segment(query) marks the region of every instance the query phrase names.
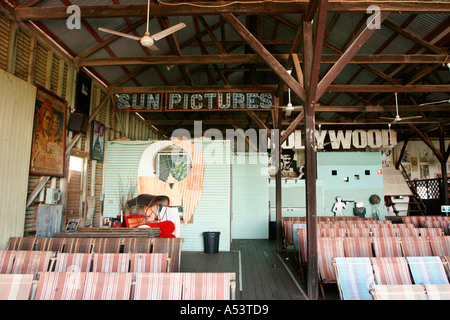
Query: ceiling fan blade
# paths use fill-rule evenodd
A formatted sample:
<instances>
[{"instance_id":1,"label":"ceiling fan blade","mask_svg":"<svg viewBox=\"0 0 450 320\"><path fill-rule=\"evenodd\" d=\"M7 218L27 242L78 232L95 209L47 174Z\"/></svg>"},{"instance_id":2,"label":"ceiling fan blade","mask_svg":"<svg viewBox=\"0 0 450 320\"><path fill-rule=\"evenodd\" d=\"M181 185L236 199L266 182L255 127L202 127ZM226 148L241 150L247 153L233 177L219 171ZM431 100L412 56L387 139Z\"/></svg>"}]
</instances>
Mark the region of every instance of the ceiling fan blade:
<instances>
[{"instance_id":1,"label":"ceiling fan blade","mask_svg":"<svg viewBox=\"0 0 450 320\"><path fill-rule=\"evenodd\" d=\"M179 23L177 24L159 32L151 36L154 40L155 41L157 41L179 30L187 26L186 25L185 23Z\"/></svg>"},{"instance_id":2,"label":"ceiling fan blade","mask_svg":"<svg viewBox=\"0 0 450 320\"><path fill-rule=\"evenodd\" d=\"M422 116L411 116L409 117L402 117L401 120L406 120L411 119L422 118Z\"/></svg>"},{"instance_id":3,"label":"ceiling fan blade","mask_svg":"<svg viewBox=\"0 0 450 320\"><path fill-rule=\"evenodd\" d=\"M105 32L119 36L129 38L135 40L140 40L140 37L139 37L132 35L116 31L101 27L97 28L101 31Z\"/></svg>"},{"instance_id":4,"label":"ceiling fan blade","mask_svg":"<svg viewBox=\"0 0 450 320\"><path fill-rule=\"evenodd\" d=\"M443 100L431 102L419 104L419 106L430 105L442 103L450 103L450 99L445 99L447 100Z\"/></svg>"},{"instance_id":5,"label":"ceiling fan blade","mask_svg":"<svg viewBox=\"0 0 450 320\"><path fill-rule=\"evenodd\" d=\"M378 117L381 119L392 120L396 120L396 118L388 117Z\"/></svg>"},{"instance_id":6,"label":"ceiling fan blade","mask_svg":"<svg viewBox=\"0 0 450 320\"><path fill-rule=\"evenodd\" d=\"M147 47L152 51L159 51L160 49L154 44L150 46Z\"/></svg>"}]
</instances>

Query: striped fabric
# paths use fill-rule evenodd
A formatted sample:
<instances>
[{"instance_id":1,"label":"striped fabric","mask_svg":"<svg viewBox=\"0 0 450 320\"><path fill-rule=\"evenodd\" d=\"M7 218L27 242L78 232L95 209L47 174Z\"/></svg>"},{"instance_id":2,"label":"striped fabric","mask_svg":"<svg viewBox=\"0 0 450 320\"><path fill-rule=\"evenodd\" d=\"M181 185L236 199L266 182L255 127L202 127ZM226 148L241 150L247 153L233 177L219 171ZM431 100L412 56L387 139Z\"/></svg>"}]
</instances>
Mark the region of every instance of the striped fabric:
<instances>
[{"instance_id":1,"label":"striped fabric","mask_svg":"<svg viewBox=\"0 0 450 320\"><path fill-rule=\"evenodd\" d=\"M299 256L301 258L301 262L304 263L308 262L307 261L307 229L298 229L297 232Z\"/></svg>"},{"instance_id":2,"label":"striped fabric","mask_svg":"<svg viewBox=\"0 0 450 320\"><path fill-rule=\"evenodd\" d=\"M432 251L432 255L437 256L449 256L450 254L450 237L446 236L430 236L429 238Z\"/></svg>"},{"instance_id":3,"label":"striped fabric","mask_svg":"<svg viewBox=\"0 0 450 320\"><path fill-rule=\"evenodd\" d=\"M181 247L184 239L180 238L153 238L152 240L153 244L153 248L151 253L167 253L171 261L170 266L170 272L176 272L180 271Z\"/></svg>"},{"instance_id":4,"label":"striped fabric","mask_svg":"<svg viewBox=\"0 0 450 320\"><path fill-rule=\"evenodd\" d=\"M397 237L399 228L383 227L379 227L381 228L372 228L372 236L375 237Z\"/></svg>"},{"instance_id":5,"label":"striped fabric","mask_svg":"<svg viewBox=\"0 0 450 320\"><path fill-rule=\"evenodd\" d=\"M0 274L0 300L27 300L30 298L34 274Z\"/></svg>"},{"instance_id":6,"label":"striped fabric","mask_svg":"<svg viewBox=\"0 0 450 320\"><path fill-rule=\"evenodd\" d=\"M375 300L428 300L426 295L424 286L420 285L375 285L371 292Z\"/></svg>"},{"instance_id":7,"label":"striped fabric","mask_svg":"<svg viewBox=\"0 0 450 320\"><path fill-rule=\"evenodd\" d=\"M99 238L95 239L93 252L98 253L120 253L120 248L122 239L120 238Z\"/></svg>"},{"instance_id":8,"label":"striped fabric","mask_svg":"<svg viewBox=\"0 0 450 320\"><path fill-rule=\"evenodd\" d=\"M81 300L129 300L131 291L132 273L90 272L86 274L86 278Z\"/></svg>"},{"instance_id":9,"label":"striped fabric","mask_svg":"<svg viewBox=\"0 0 450 320\"><path fill-rule=\"evenodd\" d=\"M35 274L39 272L45 272L49 270L50 261L52 256L53 256L53 252L49 251L17 251L15 257L13 267L11 273L18 274Z\"/></svg>"},{"instance_id":10,"label":"striped fabric","mask_svg":"<svg viewBox=\"0 0 450 320\"><path fill-rule=\"evenodd\" d=\"M374 272L376 284L381 285L391 285L412 284L412 280L409 272L407 260L403 257L373 257L375 258L370 258Z\"/></svg>"},{"instance_id":11,"label":"striped fabric","mask_svg":"<svg viewBox=\"0 0 450 320\"><path fill-rule=\"evenodd\" d=\"M94 253L93 256L92 272L128 272L129 270L130 255L125 253L125 254L121 253L115 254L117 253Z\"/></svg>"},{"instance_id":12,"label":"striped fabric","mask_svg":"<svg viewBox=\"0 0 450 320\"><path fill-rule=\"evenodd\" d=\"M395 237L374 237L373 239L374 249L374 253L376 257L403 257L402 252L400 244L399 238Z\"/></svg>"},{"instance_id":13,"label":"striped fabric","mask_svg":"<svg viewBox=\"0 0 450 320\"><path fill-rule=\"evenodd\" d=\"M55 272L89 272L91 267L92 254L86 253L58 253L55 265Z\"/></svg>"},{"instance_id":14,"label":"striped fabric","mask_svg":"<svg viewBox=\"0 0 450 320\"><path fill-rule=\"evenodd\" d=\"M7 274L11 273L16 252L15 250L3 250L1 251L0 252L0 274Z\"/></svg>"},{"instance_id":15,"label":"striped fabric","mask_svg":"<svg viewBox=\"0 0 450 320\"><path fill-rule=\"evenodd\" d=\"M450 285L446 284L425 284L425 286L427 294L429 300L450 300Z\"/></svg>"},{"instance_id":16,"label":"striped fabric","mask_svg":"<svg viewBox=\"0 0 450 320\"><path fill-rule=\"evenodd\" d=\"M440 257L434 256L427 257L407 257L407 259L409 266L415 284L449 284L442 262Z\"/></svg>"},{"instance_id":17,"label":"striped fabric","mask_svg":"<svg viewBox=\"0 0 450 320\"><path fill-rule=\"evenodd\" d=\"M372 246L372 239L369 237L348 237L344 239L344 247L345 257L373 257Z\"/></svg>"},{"instance_id":18,"label":"striped fabric","mask_svg":"<svg viewBox=\"0 0 450 320\"><path fill-rule=\"evenodd\" d=\"M234 277L234 273L183 273L183 279L182 300L230 300L230 284Z\"/></svg>"},{"instance_id":19,"label":"striped fabric","mask_svg":"<svg viewBox=\"0 0 450 320\"><path fill-rule=\"evenodd\" d=\"M417 216L404 216L403 218L402 216L403 222L403 223L412 224L417 228L421 227L420 226L419 217Z\"/></svg>"},{"instance_id":20,"label":"striped fabric","mask_svg":"<svg viewBox=\"0 0 450 320\"><path fill-rule=\"evenodd\" d=\"M319 230L318 235L322 237L346 237L346 229L344 228L319 228Z\"/></svg>"},{"instance_id":21,"label":"striped fabric","mask_svg":"<svg viewBox=\"0 0 450 320\"><path fill-rule=\"evenodd\" d=\"M298 252L298 241L297 230L300 229L306 229L306 224L302 223L296 223L292 225L293 229L294 247Z\"/></svg>"},{"instance_id":22,"label":"striped fabric","mask_svg":"<svg viewBox=\"0 0 450 320\"><path fill-rule=\"evenodd\" d=\"M374 278L371 263L369 257L345 258L339 257L334 259L334 263L336 271L337 282L340 294L342 300L372 300L369 290L374 284Z\"/></svg>"},{"instance_id":23,"label":"striped fabric","mask_svg":"<svg viewBox=\"0 0 450 320\"><path fill-rule=\"evenodd\" d=\"M134 293L132 297L133 300L181 300L182 294L182 273L136 273L135 276L136 277Z\"/></svg>"},{"instance_id":24,"label":"striped fabric","mask_svg":"<svg viewBox=\"0 0 450 320\"><path fill-rule=\"evenodd\" d=\"M430 228L418 228L419 232L420 232L420 236L444 236L444 230L441 228L432 227Z\"/></svg>"},{"instance_id":25,"label":"striped fabric","mask_svg":"<svg viewBox=\"0 0 450 320\"><path fill-rule=\"evenodd\" d=\"M401 244L403 248L404 254L404 256L432 256L432 252L430 244L427 238L425 237L401 237Z\"/></svg>"},{"instance_id":26,"label":"striped fabric","mask_svg":"<svg viewBox=\"0 0 450 320\"><path fill-rule=\"evenodd\" d=\"M87 273L77 272L43 272L39 274L39 279L34 300L79 300L81 299L86 276Z\"/></svg>"},{"instance_id":27,"label":"striped fabric","mask_svg":"<svg viewBox=\"0 0 450 320\"><path fill-rule=\"evenodd\" d=\"M370 235L370 229L368 228L362 227L364 228L358 227L356 228L351 228L347 229L347 236L350 237L369 237Z\"/></svg>"},{"instance_id":28,"label":"striped fabric","mask_svg":"<svg viewBox=\"0 0 450 320\"><path fill-rule=\"evenodd\" d=\"M167 264L167 253L137 253L135 254L131 254L130 272L144 272L157 273L166 272Z\"/></svg>"},{"instance_id":29,"label":"striped fabric","mask_svg":"<svg viewBox=\"0 0 450 320\"><path fill-rule=\"evenodd\" d=\"M92 249L93 242L94 238L66 238L66 242L64 246L63 252L68 253L90 253Z\"/></svg>"},{"instance_id":30,"label":"striped fabric","mask_svg":"<svg viewBox=\"0 0 450 320\"><path fill-rule=\"evenodd\" d=\"M62 252L63 250L64 245L65 241L65 238L47 238L41 250L46 251ZM41 245L43 244L41 243L40 243Z\"/></svg>"},{"instance_id":31,"label":"striped fabric","mask_svg":"<svg viewBox=\"0 0 450 320\"><path fill-rule=\"evenodd\" d=\"M344 250L344 246L343 242L344 238L340 237L323 237L318 239L318 262L320 277L324 283L329 282L336 282L336 278L334 270L332 264L333 258L338 257L345 257Z\"/></svg>"},{"instance_id":32,"label":"striped fabric","mask_svg":"<svg viewBox=\"0 0 450 320\"><path fill-rule=\"evenodd\" d=\"M419 228L397 228L398 236L403 237L417 237L420 235L419 230Z\"/></svg>"},{"instance_id":33,"label":"striped fabric","mask_svg":"<svg viewBox=\"0 0 450 320\"><path fill-rule=\"evenodd\" d=\"M152 239L150 238L125 238L127 239L123 239L124 244L123 251L125 253L150 253L152 243Z\"/></svg>"},{"instance_id":34,"label":"striped fabric","mask_svg":"<svg viewBox=\"0 0 450 320\"><path fill-rule=\"evenodd\" d=\"M33 250L33 249L36 239L34 236L33 238L27 237L11 237L9 241L8 248L8 250Z\"/></svg>"},{"instance_id":35,"label":"striped fabric","mask_svg":"<svg viewBox=\"0 0 450 320\"><path fill-rule=\"evenodd\" d=\"M450 256L444 256L446 257L442 257L445 271L446 271L447 275L447 276L450 280Z\"/></svg>"}]
</instances>

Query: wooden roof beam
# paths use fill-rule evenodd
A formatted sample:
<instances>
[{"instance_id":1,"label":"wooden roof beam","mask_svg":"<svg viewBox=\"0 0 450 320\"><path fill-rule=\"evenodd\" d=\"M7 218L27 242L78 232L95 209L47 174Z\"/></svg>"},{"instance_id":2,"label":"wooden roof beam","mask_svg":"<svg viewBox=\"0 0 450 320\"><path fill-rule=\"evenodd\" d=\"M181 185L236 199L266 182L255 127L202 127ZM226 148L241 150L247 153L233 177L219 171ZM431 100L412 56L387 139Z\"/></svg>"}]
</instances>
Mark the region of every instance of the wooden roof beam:
<instances>
[{"instance_id":1,"label":"wooden roof beam","mask_svg":"<svg viewBox=\"0 0 450 320\"><path fill-rule=\"evenodd\" d=\"M215 15L225 13L244 14L249 15L272 14L290 14L294 12L305 12L310 1L306 0L291 2L270 2L270 6L267 2L257 1L238 2L230 0L231 1L222 1L216 5L210 4L206 5L202 2L178 3L165 3L151 4L151 16L182 16L205 15ZM370 5L377 5L383 12L422 13L437 13L441 14L450 13L450 3L445 1L405 0L392 1L388 2L383 0L357 1L348 2L340 0L329 0L328 12L354 12L365 13L367 9ZM116 18L145 16L147 11L147 4L115 4L113 5L94 5L80 6L81 15L84 19L97 18ZM69 18L71 14L66 12L66 8L61 6L46 6L44 7L17 7L14 11L15 18L22 21L30 20L35 21L65 19Z\"/></svg>"}]
</instances>

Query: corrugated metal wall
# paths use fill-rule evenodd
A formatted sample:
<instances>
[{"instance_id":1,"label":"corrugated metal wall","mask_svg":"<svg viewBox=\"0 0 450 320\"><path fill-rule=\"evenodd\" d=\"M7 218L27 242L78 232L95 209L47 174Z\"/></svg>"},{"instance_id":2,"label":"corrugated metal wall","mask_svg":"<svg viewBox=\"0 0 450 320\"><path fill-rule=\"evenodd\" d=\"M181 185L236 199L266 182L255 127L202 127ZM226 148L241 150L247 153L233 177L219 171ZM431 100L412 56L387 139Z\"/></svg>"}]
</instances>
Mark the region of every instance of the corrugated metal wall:
<instances>
[{"instance_id":1,"label":"corrugated metal wall","mask_svg":"<svg viewBox=\"0 0 450 320\"><path fill-rule=\"evenodd\" d=\"M24 229L28 177L31 146L32 130L34 115L34 105L36 94L36 88L24 81L0 69L0 174L0 248L2 249L6 247L7 242L11 236L22 236Z\"/></svg>"},{"instance_id":2,"label":"corrugated metal wall","mask_svg":"<svg viewBox=\"0 0 450 320\"><path fill-rule=\"evenodd\" d=\"M232 218L231 231L232 239L268 239L269 235L269 199L268 164L268 157L267 153L247 153L243 154L239 153L233 156L232 167Z\"/></svg>"},{"instance_id":3,"label":"corrugated metal wall","mask_svg":"<svg viewBox=\"0 0 450 320\"><path fill-rule=\"evenodd\" d=\"M221 231L219 246L219 250L224 251L230 250L231 233L230 226L230 212L231 206L230 187L230 141L199 141L194 143L202 150L205 168L204 184L200 202L197 207L193 218L193 222L186 225L181 224L181 237L185 239L182 249L186 251L203 251L203 231ZM119 194L125 194L125 199L130 190L134 191L133 195L137 196L137 171L141 155L152 142L148 141L116 141L107 143L105 155L105 192L104 217L116 217L120 212L120 199Z\"/></svg>"}]
</instances>

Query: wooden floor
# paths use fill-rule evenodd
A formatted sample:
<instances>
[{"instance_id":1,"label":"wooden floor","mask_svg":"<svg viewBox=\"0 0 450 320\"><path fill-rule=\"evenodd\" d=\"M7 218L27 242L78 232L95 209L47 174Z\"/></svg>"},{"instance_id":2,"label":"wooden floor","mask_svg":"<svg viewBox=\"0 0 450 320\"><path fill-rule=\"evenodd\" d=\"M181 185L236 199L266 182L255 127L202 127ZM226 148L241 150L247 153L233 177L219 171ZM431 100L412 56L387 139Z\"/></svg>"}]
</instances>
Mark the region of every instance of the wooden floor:
<instances>
[{"instance_id":1,"label":"wooden floor","mask_svg":"<svg viewBox=\"0 0 450 320\"><path fill-rule=\"evenodd\" d=\"M230 252L221 252L213 254L208 254L201 252L188 252L182 251L181 258L181 272L235 272L237 280L236 291L236 300L308 300L304 286L299 277L291 260L286 260L276 252L276 240L233 240L231 246Z\"/></svg>"}]
</instances>

